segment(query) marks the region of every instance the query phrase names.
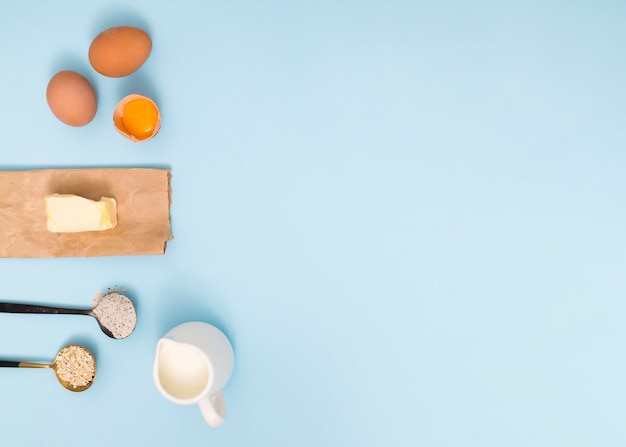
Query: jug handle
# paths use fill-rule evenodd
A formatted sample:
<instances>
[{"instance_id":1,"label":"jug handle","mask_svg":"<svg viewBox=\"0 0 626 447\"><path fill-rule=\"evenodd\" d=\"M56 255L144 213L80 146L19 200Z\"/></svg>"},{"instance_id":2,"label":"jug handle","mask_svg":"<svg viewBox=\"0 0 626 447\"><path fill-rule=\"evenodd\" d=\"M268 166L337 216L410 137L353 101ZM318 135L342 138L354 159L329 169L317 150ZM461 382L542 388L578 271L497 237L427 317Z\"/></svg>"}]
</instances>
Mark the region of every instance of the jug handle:
<instances>
[{"instance_id":1,"label":"jug handle","mask_svg":"<svg viewBox=\"0 0 626 447\"><path fill-rule=\"evenodd\" d=\"M222 424L226 418L226 409L222 391L218 391L212 395L206 397L198 402L202 415L209 426L216 427Z\"/></svg>"}]
</instances>

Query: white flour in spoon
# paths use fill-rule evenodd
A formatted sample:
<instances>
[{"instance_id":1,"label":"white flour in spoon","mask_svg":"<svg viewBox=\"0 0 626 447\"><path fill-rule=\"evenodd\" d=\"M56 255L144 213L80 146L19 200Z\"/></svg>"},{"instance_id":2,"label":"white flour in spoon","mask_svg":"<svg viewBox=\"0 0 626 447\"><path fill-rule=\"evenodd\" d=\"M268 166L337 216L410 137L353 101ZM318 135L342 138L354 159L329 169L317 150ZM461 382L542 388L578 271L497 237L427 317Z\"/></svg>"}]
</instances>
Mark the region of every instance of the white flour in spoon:
<instances>
[{"instance_id":1,"label":"white flour in spoon","mask_svg":"<svg viewBox=\"0 0 626 447\"><path fill-rule=\"evenodd\" d=\"M123 295L114 292L110 292L106 294L99 293L95 295L93 306L93 313L104 327L111 332L115 339L120 339L128 337L133 331L137 322L137 317L135 309L130 299Z\"/></svg>"}]
</instances>

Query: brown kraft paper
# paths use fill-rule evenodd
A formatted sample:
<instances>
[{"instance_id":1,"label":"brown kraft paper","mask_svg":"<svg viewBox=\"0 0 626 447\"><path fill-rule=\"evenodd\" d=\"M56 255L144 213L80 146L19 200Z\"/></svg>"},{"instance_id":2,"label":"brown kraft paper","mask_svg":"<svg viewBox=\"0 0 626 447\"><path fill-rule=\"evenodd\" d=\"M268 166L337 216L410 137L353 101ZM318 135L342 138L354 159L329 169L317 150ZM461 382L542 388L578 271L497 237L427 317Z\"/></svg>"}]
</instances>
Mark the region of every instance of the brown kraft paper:
<instances>
[{"instance_id":1,"label":"brown kraft paper","mask_svg":"<svg viewBox=\"0 0 626 447\"><path fill-rule=\"evenodd\" d=\"M171 171L166 169L138 168L78 168L74 169L49 169L14 171L0 171L0 258L34 258L81 257L164 254L168 240L172 240L169 211L171 199ZM109 230L74 233L51 233L46 228L45 197L54 193L73 194L98 201L102 196L116 198L118 226Z\"/></svg>"}]
</instances>

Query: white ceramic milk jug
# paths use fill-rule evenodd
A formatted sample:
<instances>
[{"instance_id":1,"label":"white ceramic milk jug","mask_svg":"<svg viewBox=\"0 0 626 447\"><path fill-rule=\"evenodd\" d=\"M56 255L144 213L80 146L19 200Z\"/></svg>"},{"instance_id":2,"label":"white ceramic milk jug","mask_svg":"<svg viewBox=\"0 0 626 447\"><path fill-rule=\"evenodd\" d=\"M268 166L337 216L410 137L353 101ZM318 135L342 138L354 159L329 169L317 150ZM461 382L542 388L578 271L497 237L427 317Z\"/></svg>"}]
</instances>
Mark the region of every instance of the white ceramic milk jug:
<instances>
[{"instance_id":1,"label":"white ceramic milk jug","mask_svg":"<svg viewBox=\"0 0 626 447\"><path fill-rule=\"evenodd\" d=\"M222 390L230 378L234 365L234 352L228 339L218 328L203 322L187 322L173 328L158 342L153 369L153 377L157 388L164 397L177 404L198 404L207 423L214 427L223 423L226 417L226 410Z\"/></svg>"}]
</instances>

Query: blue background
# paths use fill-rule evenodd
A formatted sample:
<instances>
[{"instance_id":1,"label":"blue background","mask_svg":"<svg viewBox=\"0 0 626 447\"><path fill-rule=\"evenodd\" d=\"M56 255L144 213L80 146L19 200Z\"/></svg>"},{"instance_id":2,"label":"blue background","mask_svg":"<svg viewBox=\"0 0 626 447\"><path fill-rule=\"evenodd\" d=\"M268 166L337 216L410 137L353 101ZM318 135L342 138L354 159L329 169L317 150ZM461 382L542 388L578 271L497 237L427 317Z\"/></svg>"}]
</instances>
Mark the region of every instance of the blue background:
<instances>
[{"instance_id":1,"label":"blue background","mask_svg":"<svg viewBox=\"0 0 626 447\"><path fill-rule=\"evenodd\" d=\"M335 446L355 445L492 446L622 446L626 444L624 339L626 242L625 117L626 93L626 3L621 1L265 1L10 2L0 14L0 169L115 166L153 166L173 169L172 240L164 256L69 259L0 259L1 300L89 307L95 293L112 286L126 287L140 312L136 333L121 342L104 337L90 317L0 315L0 357L48 361L67 342L82 342L97 354L98 378L91 390L75 394L62 389L48 370L0 370L2 442L8 445L88 445ZM235 373L224 391L230 419L217 430L205 425L197 408L177 406L159 396L150 374L157 340L175 324L196 319L216 324L232 339L236 355ZM104 28L126 24L142 27L153 37L153 52L143 68L128 78L108 79L91 70L86 55L91 40ZM57 121L46 106L45 88L52 75L63 68L81 71L93 84L99 96L98 115L87 127L73 129ZM163 127L155 140L134 145L114 132L110 119L115 104L128 93L149 94L160 106Z\"/></svg>"}]
</instances>

